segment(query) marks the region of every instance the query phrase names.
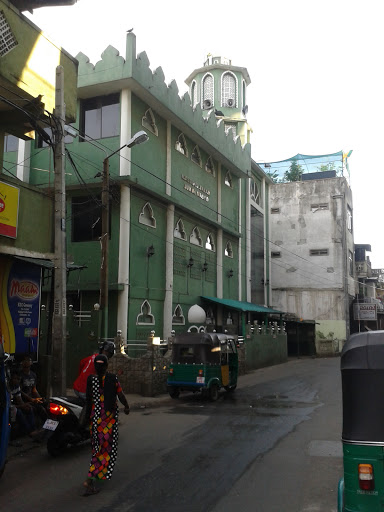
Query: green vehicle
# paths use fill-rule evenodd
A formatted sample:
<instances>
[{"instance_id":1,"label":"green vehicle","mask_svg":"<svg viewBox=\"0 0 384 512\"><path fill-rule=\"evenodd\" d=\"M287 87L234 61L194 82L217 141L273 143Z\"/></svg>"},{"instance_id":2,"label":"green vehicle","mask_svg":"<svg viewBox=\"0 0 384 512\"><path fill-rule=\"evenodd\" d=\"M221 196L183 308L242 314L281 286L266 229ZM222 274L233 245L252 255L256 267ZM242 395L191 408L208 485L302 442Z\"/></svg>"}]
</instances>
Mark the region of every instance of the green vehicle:
<instances>
[{"instance_id":1,"label":"green vehicle","mask_svg":"<svg viewBox=\"0 0 384 512\"><path fill-rule=\"evenodd\" d=\"M172 348L172 361L169 368L169 374L167 382L168 392L172 398L178 398L181 391L200 392L214 401L219 398L219 390L223 388L228 391L234 391L237 385L238 369L238 356L236 339L234 335L201 332L203 333L184 333L175 337Z\"/></svg>"},{"instance_id":2,"label":"green vehicle","mask_svg":"<svg viewBox=\"0 0 384 512\"><path fill-rule=\"evenodd\" d=\"M338 512L373 512L384 511L384 331L370 331L351 335L344 347L341 356L341 364L343 403L343 430L342 434L344 474L339 483L338 492Z\"/></svg>"}]
</instances>

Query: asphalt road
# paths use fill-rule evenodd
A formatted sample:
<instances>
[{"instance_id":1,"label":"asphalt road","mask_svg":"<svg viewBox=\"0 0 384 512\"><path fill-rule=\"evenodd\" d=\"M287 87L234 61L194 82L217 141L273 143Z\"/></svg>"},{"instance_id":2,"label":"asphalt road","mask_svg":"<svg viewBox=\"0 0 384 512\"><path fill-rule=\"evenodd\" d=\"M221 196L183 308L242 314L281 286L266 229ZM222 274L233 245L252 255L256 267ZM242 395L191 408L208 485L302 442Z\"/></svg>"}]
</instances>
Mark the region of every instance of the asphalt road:
<instances>
[{"instance_id":1,"label":"asphalt road","mask_svg":"<svg viewBox=\"0 0 384 512\"><path fill-rule=\"evenodd\" d=\"M237 390L230 394L223 392L217 402L212 403L194 395L182 395L178 401L160 399L157 406L133 411L128 417L121 415L118 459L112 480L104 483L100 494L85 498L80 496L81 482L85 478L90 457L90 444L69 450L62 458L51 459L43 446L39 445L11 459L0 482L0 501L8 512L62 511L155 512L234 512L299 512L336 511L338 480L342 473L341 442L341 402L339 358L325 359L294 359L285 364L259 370L240 378Z\"/></svg>"}]
</instances>

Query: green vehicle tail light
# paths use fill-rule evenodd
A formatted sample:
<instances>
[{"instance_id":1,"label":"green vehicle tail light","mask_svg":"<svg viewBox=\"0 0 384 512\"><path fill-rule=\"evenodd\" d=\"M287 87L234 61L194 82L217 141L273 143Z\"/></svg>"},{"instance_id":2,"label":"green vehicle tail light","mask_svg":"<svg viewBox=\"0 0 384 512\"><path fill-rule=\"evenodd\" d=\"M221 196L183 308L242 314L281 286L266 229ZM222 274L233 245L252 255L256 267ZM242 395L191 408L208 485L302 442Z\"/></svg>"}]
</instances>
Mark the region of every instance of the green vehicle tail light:
<instances>
[{"instance_id":1,"label":"green vehicle tail light","mask_svg":"<svg viewBox=\"0 0 384 512\"><path fill-rule=\"evenodd\" d=\"M373 468L371 464L359 464L358 467L359 481L359 485L361 490L369 491L374 490L374 483Z\"/></svg>"}]
</instances>

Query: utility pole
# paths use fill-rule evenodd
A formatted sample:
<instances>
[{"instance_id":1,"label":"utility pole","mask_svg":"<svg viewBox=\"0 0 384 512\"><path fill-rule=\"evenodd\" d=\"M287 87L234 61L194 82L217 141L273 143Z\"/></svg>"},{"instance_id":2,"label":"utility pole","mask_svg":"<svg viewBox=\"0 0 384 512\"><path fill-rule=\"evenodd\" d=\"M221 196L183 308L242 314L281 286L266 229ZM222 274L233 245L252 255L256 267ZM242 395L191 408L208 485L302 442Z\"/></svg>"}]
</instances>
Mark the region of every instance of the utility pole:
<instances>
[{"instance_id":1,"label":"utility pole","mask_svg":"<svg viewBox=\"0 0 384 512\"><path fill-rule=\"evenodd\" d=\"M100 282L100 305L103 317L103 329L102 333L104 338L108 338L108 305L109 285L108 266L109 244L109 157L106 157L103 162L102 193L102 222L101 245L101 259Z\"/></svg>"},{"instance_id":2,"label":"utility pole","mask_svg":"<svg viewBox=\"0 0 384 512\"><path fill-rule=\"evenodd\" d=\"M64 140L65 111L64 96L64 70L62 66L56 66L56 87L53 131L54 137L54 192L55 197L54 206L55 210L54 221L54 271L53 275L54 281L54 303L52 325L52 391L55 396L65 394L66 386L66 274L67 270L66 259L66 204L65 181L65 162L64 157L65 153Z\"/></svg>"}]
</instances>

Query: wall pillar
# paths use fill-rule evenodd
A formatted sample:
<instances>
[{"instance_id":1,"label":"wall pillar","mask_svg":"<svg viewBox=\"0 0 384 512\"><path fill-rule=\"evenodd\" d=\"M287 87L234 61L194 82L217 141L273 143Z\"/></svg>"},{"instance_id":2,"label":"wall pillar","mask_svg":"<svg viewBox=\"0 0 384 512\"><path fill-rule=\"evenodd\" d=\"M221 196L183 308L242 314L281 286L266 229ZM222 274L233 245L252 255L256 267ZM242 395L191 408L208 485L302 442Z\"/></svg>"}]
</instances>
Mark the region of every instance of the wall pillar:
<instances>
[{"instance_id":1,"label":"wall pillar","mask_svg":"<svg viewBox=\"0 0 384 512\"><path fill-rule=\"evenodd\" d=\"M173 254L174 226L175 206L171 204L167 206L166 231L165 258L165 293L163 315L163 340L167 340L171 334L172 328L173 306Z\"/></svg>"},{"instance_id":2,"label":"wall pillar","mask_svg":"<svg viewBox=\"0 0 384 512\"><path fill-rule=\"evenodd\" d=\"M117 315L117 330L121 330L123 338L126 340L128 339L128 319L129 297L129 287L130 245L130 221L131 199L131 191L129 186L122 185L120 191L120 226L119 249L118 283L123 285L123 290L118 292Z\"/></svg>"}]
</instances>

